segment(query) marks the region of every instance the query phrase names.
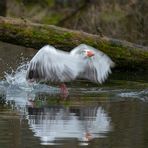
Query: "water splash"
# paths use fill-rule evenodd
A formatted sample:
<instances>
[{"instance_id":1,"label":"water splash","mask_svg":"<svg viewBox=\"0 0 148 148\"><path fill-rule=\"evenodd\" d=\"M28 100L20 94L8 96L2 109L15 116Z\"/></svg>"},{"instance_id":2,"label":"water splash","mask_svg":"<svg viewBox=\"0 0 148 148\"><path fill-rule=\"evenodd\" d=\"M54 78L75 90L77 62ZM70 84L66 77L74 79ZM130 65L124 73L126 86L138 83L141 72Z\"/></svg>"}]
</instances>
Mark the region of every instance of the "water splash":
<instances>
[{"instance_id":1,"label":"water splash","mask_svg":"<svg viewBox=\"0 0 148 148\"><path fill-rule=\"evenodd\" d=\"M24 63L21 63L21 64L16 70L15 72L12 68L12 72L10 73L6 73L5 71L5 76L4 76L8 84L13 85L28 84L27 79L26 81L26 76L27 70L29 63L28 62L26 63L22 62Z\"/></svg>"},{"instance_id":2,"label":"water splash","mask_svg":"<svg viewBox=\"0 0 148 148\"><path fill-rule=\"evenodd\" d=\"M38 93L47 93L52 95L58 93L59 93L59 89L54 87L49 86L45 84L41 84L36 82L31 82L31 83L26 80L26 76L28 65L29 67L29 62L22 62L20 65L15 71L12 69L11 73L6 73L5 71L5 76L4 76L6 81L1 81L3 86L4 86L4 83L6 87L5 88L7 92L7 94L10 94L12 96L18 94L16 95L21 94L22 94L22 91L24 94L24 90L27 94L28 92L31 93L35 94Z\"/></svg>"},{"instance_id":3,"label":"water splash","mask_svg":"<svg viewBox=\"0 0 148 148\"><path fill-rule=\"evenodd\" d=\"M122 92L118 94L117 95L123 98L133 98L138 99L142 101L148 101L148 89L145 89L141 91L134 91L130 90L132 91Z\"/></svg>"},{"instance_id":4,"label":"water splash","mask_svg":"<svg viewBox=\"0 0 148 148\"><path fill-rule=\"evenodd\" d=\"M9 95L12 96L19 93L17 92L20 92L21 96L23 91L35 94L42 93L43 93L51 95L57 95L57 93L59 94L60 92L58 87L55 87L49 86L45 84L35 83L37 82L30 83L26 80L26 76L28 65L29 67L29 63L27 60L26 62L22 62L18 68L15 71L12 69L11 73L6 73L5 71L5 77L6 81L0 81L0 88L2 91L3 92L7 91L7 94L11 94ZM129 99L133 98L138 99L143 101L147 101L148 99L147 89L137 90L137 87L132 89L126 89L126 90L119 87L120 88L96 87L89 87L85 88L84 86L80 87L81 86L77 86L73 88L69 88L71 94L79 94L80 91L81 93L81 95L84 96L87 94L92 95L96 94L96 96L102 94L106 95L109 91L113 99L116 96L120 97L122 99L126 98Z\"/></svg>"}]
</instances>

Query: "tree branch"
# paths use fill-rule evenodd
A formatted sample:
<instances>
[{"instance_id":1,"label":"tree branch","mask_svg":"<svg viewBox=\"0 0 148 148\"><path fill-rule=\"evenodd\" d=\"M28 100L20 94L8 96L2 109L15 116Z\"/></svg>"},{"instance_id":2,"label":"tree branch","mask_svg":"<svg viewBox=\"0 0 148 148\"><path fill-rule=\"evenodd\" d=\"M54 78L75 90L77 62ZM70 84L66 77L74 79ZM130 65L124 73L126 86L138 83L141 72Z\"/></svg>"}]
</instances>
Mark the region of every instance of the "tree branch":
<instances>
[{"instance_id":1,"label":"tree branch","mask_svg":"<svg viewBox=\"0 0 148 148\"><path fill-rule=\"evenodd\" d=\"M110 38L106 37L101 37L97 35L94 35L83 32L71 30L51 25L46 25L33 23L23 19L16 19L12 18L0 17L0 40L3 41L21 45L28 47L31 47L39 49L41 47L46 44L50 44L56 47L69 51L74 47L82 43L84 43L94 47L100 50L101 50L110 56L116 64L116 67L122 69L133 69L137 70L141 69L144 70L148 70L148 47L145 47L128 42Z\"/></svg>"}]
</instances>

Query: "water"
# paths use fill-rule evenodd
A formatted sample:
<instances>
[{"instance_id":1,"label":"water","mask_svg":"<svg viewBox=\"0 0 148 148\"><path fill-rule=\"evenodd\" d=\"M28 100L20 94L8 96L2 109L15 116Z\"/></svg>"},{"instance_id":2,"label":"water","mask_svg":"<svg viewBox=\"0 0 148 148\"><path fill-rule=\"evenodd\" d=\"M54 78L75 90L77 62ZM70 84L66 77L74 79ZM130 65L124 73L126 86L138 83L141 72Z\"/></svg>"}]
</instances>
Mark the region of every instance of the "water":
<instances>
[{"instance_id":1,"label":"water","mask_svg":"<svg viewBox=\"0 0 148 148\"><path fill-rule=\"evenodd\" d=\"M25 79L27 65L27 61L35 54L35 50L0 42L0 59L1 63L0 74L1 79L0 82L0 148L30 148L63 147L61 148L69 147L73 148L80 147L85 147L96 148L100 147L121 148L148 148L148 127L147 129L148 121L148 83L147 74L123 73L113 73L103 85L97 85L83 81L78 81L67 84L70 94L69 99L63 100L60 96L59 86L50 86L46 84L29 84Z\"/></svg>"}]
</instances>

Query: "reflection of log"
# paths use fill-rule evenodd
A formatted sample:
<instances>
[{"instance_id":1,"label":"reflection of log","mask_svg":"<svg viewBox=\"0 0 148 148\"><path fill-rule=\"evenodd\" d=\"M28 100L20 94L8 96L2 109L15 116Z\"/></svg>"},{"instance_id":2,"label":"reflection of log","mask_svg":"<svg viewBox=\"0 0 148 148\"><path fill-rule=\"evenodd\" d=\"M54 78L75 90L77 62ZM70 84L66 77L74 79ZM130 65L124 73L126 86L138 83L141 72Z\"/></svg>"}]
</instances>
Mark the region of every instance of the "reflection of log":
<instances>
[{"instance_id":1,"label":"reflection of log","mask_svg":"<svg viewBox=\"0 0 148 148\"><path fill-rule=\"evenodd\" d=\"M0 17L0 40L17 44L23 45L29 47L39 48L44 45L46 44L50 44L56 46L54 47L59 47L66 50L70 50L74 47L82 43L85 43L95 47L103 51L111 57L116 64L117 68L143 69L148 70L148 48L137 45L124 41L122 41L105 37L101 37L97 35L94 35L78 31L75 31L62 28L50 25L44 25L32 23L22 19L16 19Z\"/></svg>"}]
</instances>

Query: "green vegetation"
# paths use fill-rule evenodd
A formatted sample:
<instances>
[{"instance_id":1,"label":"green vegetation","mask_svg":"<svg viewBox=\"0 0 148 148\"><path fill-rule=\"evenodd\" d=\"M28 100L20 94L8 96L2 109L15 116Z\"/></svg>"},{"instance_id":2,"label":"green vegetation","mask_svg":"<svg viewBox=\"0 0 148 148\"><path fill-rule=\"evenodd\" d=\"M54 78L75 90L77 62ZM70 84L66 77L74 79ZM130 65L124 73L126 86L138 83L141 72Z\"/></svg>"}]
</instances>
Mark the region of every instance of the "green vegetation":
<instances>
[{"instance_id":1,"label":"green vegetation","mask_svg":"<svg viewBox=\"0 0 148 148\"><path fill-rule=\"evenodd\" d=\"M6 18L0 17L0 40L13 43L16 44L22 45L39 49L41 47L46 44L50 44L55 46L56 47L66 50L70 50L74 47L82 43L85 43L97 48L101 50L110 56L116 64L116 67L125 70L123 69L128 69L130 66L130 69L148 70L148 51L146 47L139 46L128 42L118 40L105 37L102 37L82 32L70 30L50 25L47 25L35 24L23 19L16 19Z\"/></svg>"}]
</instances>

